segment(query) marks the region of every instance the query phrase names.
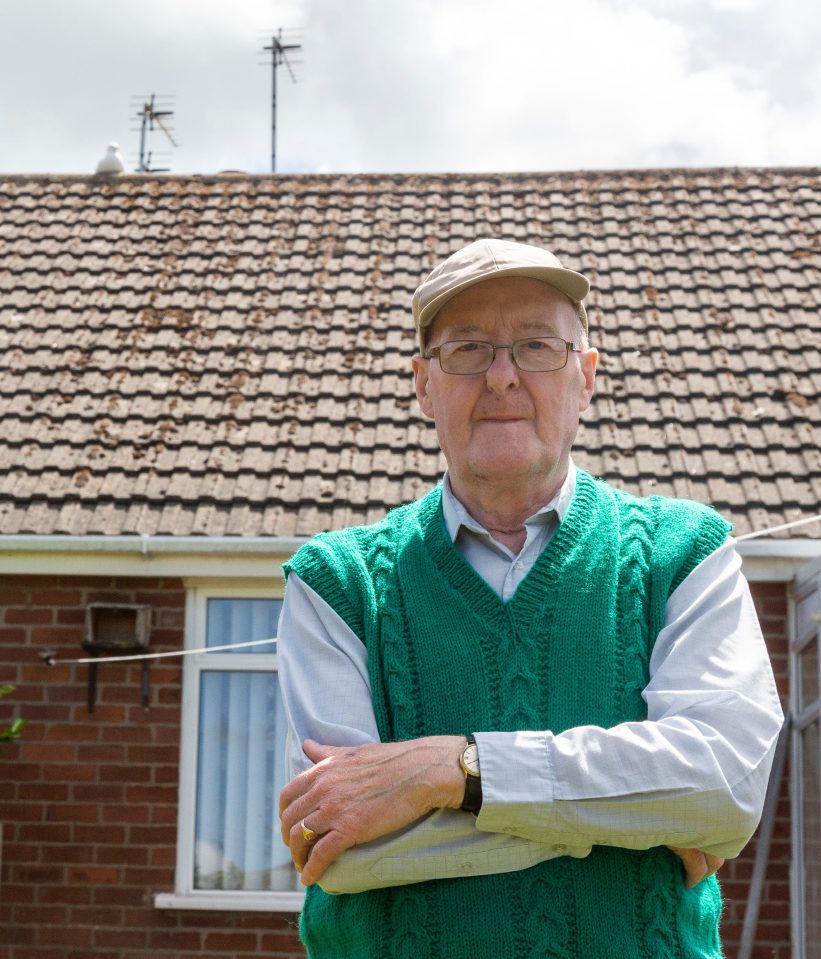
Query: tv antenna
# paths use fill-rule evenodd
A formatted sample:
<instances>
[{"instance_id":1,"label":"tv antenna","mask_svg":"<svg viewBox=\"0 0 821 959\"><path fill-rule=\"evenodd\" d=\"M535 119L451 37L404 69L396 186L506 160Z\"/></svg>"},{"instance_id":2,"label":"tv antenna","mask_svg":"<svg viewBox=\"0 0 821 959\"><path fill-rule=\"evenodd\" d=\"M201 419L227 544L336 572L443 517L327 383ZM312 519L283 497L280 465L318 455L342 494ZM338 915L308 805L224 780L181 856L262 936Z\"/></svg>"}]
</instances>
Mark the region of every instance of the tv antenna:
<instances>
[{"instance_id":1,"label":"tv antenna","mask_svg":"<svg viewBox=\"0 0 821 959\"><path fill-rule=\"evenodd\" d=\"M138 96L132 97L132 106L140 105L135 115L140 121L139 128L132 128L132 133L139 129L140 134L138 164L136 172L147 173L169 172L171 167L156 167L152 166L153 151L147 149L148 134L154 132L156 128L163 132L173 147L178 146L172 135L169 119L174 116L173 105L173 95L157 95L152 93L150 97L144 96ZM163 151L163 156L169 156L168 151Z\"/></svg>"},{"instance_id":2,"label":"tv antenna","mask_svg":"<svg viewBox=\"0 0 821 959\"><path fill-rule=\"evenodd\" d=\"M291 30L279 28L276 35L272 35L268 46L263 47L263 52L270 52L271 56L272 76L272 122L271 173L276 172L276 118L277 96L277 71L280 65L284 64L287 68L293 82L297 81L292 67L303 62L289 59L286 55L288 51L302 50L301 44L294 42L297 38L295 30ZM283 32L288 35L283 37Z\"/></svg>"}]
</instances>

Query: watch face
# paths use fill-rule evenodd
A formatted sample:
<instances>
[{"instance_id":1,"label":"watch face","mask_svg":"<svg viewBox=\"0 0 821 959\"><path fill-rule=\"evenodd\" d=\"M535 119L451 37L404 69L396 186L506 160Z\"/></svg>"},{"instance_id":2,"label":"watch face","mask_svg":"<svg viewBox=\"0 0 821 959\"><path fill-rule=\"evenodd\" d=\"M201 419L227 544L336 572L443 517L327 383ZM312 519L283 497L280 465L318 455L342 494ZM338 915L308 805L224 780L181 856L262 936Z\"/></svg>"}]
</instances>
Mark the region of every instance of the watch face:
<instances>
[{"instance_id":1,"label":"watch face","mask_svg":"<svg viewBox=\"0 0 821 959\"><path fill-rule=\"evenodd\" d=\"M476 777L480 776L478 746L474 743L469 743L462 753L462 765L465 773Z\"/></svg>"}]
</instances>

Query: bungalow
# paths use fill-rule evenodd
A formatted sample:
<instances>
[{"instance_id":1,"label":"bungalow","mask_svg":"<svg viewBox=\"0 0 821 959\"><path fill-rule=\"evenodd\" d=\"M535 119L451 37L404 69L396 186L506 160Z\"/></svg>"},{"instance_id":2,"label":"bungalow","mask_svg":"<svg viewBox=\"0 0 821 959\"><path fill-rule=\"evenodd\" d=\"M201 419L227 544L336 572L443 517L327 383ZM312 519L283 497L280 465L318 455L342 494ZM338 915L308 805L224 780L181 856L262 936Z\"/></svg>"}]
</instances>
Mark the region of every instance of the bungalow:
<instances>
[{"instance_id":1,"label":"bungalow","mask_svg":"<svg viewBox=\"0 0 821 959\"><path fill-rule=\"evenodd\" d=\"M0 681L16 688L0 701L0 729L19 714L28 722L19 740L0 744L0 959L154 959L301 956L295 927L302 896L275 825L285 727L276 676L276 629L283 588L282 565L305 539L321 530L372 521L434 485L444 467L433 432L412 401L408 375L414 340L409 308L412 291L436 260L481 234L542 243L591 277L590 334L602 351L598 393L579 436L575 458L588 471L638 494L662 493L710 502L733 522L744 562L793 729L791 762L768 812L766 854L754 870L756 841L721 873L727 905L724 933L729 958L738 956L748 900L758 909L754 957L816 957L821 947L821 782L818 610L821 605L819 351L821 169L717 169L534 174L357 176L5 176L0 181Z\"/></svg>"}]
</instances>

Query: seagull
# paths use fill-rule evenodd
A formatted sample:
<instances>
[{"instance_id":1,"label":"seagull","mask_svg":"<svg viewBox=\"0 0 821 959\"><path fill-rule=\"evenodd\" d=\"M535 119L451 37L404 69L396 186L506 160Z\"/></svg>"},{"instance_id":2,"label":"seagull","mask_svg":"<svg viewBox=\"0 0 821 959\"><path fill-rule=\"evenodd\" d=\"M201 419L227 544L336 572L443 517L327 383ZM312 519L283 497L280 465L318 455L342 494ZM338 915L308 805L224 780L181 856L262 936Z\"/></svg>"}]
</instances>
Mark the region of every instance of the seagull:
<instances>
[{"instance_id":1,"label":"seagull","mask_svg":"<svg viewBox=\"0 0 821 959\"><path fill-rule=\"evenodd\" d=\"M106 155L99 161L96 170L96 174L118 174L124 172L125 166L118 143L112 142L108 146Z\"/></svg>"}]
</instances>

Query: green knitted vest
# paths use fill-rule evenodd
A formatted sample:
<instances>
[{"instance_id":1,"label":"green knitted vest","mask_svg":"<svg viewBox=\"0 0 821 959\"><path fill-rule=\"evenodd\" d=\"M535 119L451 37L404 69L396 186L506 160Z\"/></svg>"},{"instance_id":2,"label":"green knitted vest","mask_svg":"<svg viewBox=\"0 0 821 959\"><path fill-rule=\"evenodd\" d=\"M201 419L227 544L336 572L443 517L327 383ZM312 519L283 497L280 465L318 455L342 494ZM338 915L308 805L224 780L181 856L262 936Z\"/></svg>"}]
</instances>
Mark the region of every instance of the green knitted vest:
<instances>
[{"instance_id":1,"label":"green knitted vest","mask_svg":"<svg viewBox=\"0 0 821 959\"><path fill-rule=\"evenodd\" d=\"M556 733L581 724L606 727L647 717L641 693L649 678L648 663L670 593L696 565L722 543L730 527L715 512L696 503L658 498L636 499L579 472L575 496L564 521L511 600L503 602L462 557L447 535L441 511L441 487L414 504L394 510L379 524L323 534L299 550L289 566L342 616L367 647L374 708L382 741L489 730L549 729ZM307 891L300 930L311 959L714 959L722 955L718 933L721 900L714 878L686 891L678 859L664 847L642 852L596 845L585 860L561 857L512 873L441 880L334 897L314 886Z\"/></svg>"}]
</instances>

